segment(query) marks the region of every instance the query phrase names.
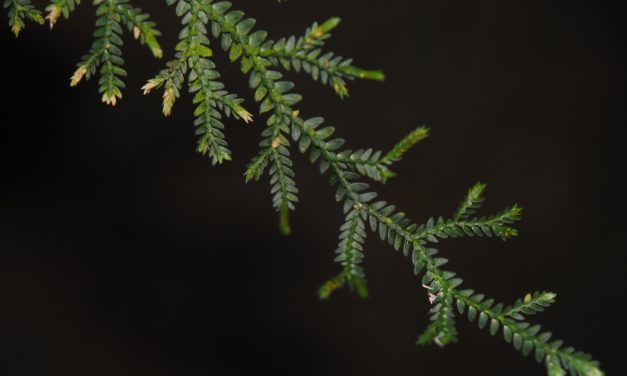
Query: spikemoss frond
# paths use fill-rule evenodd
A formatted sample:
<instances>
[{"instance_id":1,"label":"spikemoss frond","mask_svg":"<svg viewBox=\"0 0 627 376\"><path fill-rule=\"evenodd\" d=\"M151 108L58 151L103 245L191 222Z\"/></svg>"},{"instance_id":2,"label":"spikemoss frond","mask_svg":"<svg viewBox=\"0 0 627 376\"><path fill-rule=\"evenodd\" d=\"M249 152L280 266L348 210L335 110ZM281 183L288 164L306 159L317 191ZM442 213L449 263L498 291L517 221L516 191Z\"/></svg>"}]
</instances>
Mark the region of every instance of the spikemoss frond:
<instances>
[{"instance_id":1,"label":"spikemoss frond","mask_svg":"<svg viewBox=\"0 0 627 376\"><path fill-rule=\"evenodd\" d=\"M405 153L411 149L414 145L428 137L429 133L429 128L422 126L415 129L407 135L400 141L383 157L382 162L385 163L390 163L400 161Z\"/></svg>"},{"instance_id":2,"label":"spikemoss frond","mask_svg":"<svg viewBox=\"0 0 627 376\"><path fill-rule=\"evenodd\" d=\"M392 248L410 259L414 272L427 292L431 323L417 341L423 345L434 343L442 347L457 340L456 318L463 316L492 335L502 334L502 339L524 355L533 353L536 360L546 366L549 376L572 375L599 376L603 374L598 363L591 356L562 345L562 340L552 340L552 334L526 321L528 317L549 307L557 296L550 292L538 292L526 295L508 307L472 289L462 289L463 279L445 267L449 261L433 246L448 238L482 236L505 240L518 236L513 224L521 218L522 209L515 205L491 215L477 216L486 186L480 182L470 189L451 218L433 217L421 224L413 221L394 205L380 199L364 178L384 182L395 175L390 166L400 161L415 144L428 136L428 129L421 126L411 132L386 153L369 148L355 150L343 149L345 139L335 136L336 128L326 125L322 117L303 118L296 106L302 99L293 82L284 79L282 70L302 71L330 86L343 98L349 93L345 82L356 78L384 80L382 72L363 70L352 65L352 61L322 50L340 21L336 17L321 24L315 23L300 37L279 38L275 43L264 30L254 30L257 22L225 1L195 0L166 0L181 21L181 29L173 57L162 71L143 86L144 95L158 89L163 90L163 114L170 115L186 84L193 99L198 152L208 155L214 165L232 159L224 133L226 116L250 123L254 118L238 96L227 91L212 57L222 49L247 77L254 100L258 104L257 115L265 119L258 150L244 174L247 182L268 175L273 206L279 217L279 229L284 235L292 232L289 217L299 199L292 159L294 149L306 155L322 174L326 175L345 216L335 253L342 270L318 289L318 297L326 300L338 288L348 286L362 297L367 297L366 276L362 264L367 231L372 231ZM124 70L121 49L122 25L126 25L134 38L147 45L156 58L163 54L156 38L159 34L147 14L123 0L95 0L97 19L92 48L79 64L71 79L72 86L100 72L99 84L103 102L113 105L122 97ZM43 24L43 16L26 0L5 0L4 7L8 9L10 27L16 35L23 29L26 18ZM51 0L47 17L52 27L62 15L67 18L80 0Z\"/></svg>"},{"instance_id":3,"label":"spikemoss frond","mask_svg":"<svg viewBox=\"0 0 627 376\"><path fill-rule=\"evenodd\" d=\"M552 292L548 292L534 292L533 294L529 293L525 295L521 300L520 298L511 306L505 308L503 312L504 316L508 316L517 320L523 320L525 315L532 315L543 311L555 302L556 294Z\"/></svg>"},{"instance_id":4,"label":"spikemoss frond","mask_svg":"<svg viewBox=\"0 0 627 376\"><path fill-rule=\"evenodd\" d=\"M481 183L477 183L471 188L469 190L466 196L459 206L453 218L456 221L468 219L471 215L475 214L476 211L481 205L485 200L482 195L487 185Z\"/></svg>"},{"instance_id":5,"label":"spikemoss frond","mask_svg":"<svg viewBox=\"0 0 627 376\"><path fill-rule=\"evenodd\" d=\"M337 159L362 175L374 180L385 184L388 180L397 175L389 168L396 162L400 161L403 155L417 143L429 136L429 129L421 125L415 129L406 136L398 143L386 154L379 150L375 151L371 148L365 149L359 149L355 151L349 150L345 150L337 155Z\"/></svg>"},{"instance_id":6,"label":"spikemoss frond","mask_svg":"<svg viewBox=\"0 0 627 376\"><path fill-rule=\"evenodd\" d=\"M298 142L310 146L300 151L310 153L311 160L319 164L322 172L330 171L330 183L337 186L336 198L344 201L343 210L347 212L356 207L366 213L372 231L377 232L382 240L387 242L395 249L411 256L416 275L422 275L421 284L427 288L436 306L431 308L432 323L424 334L419 338L418 343L423 344L433 342L443 345L455 341L457 337L453 323L452 300L460 314L466 314L471 322L476 320L480 329L487 328L493 336L502 329L504 339L525 355L535 350L535 359L547 365L549 370L564 369L575 375L602 375L597 362L588 355L577 351L570 347L562 348L562 341L548 342L552 334L540 331L540 327L504 315L504 305L473 290L459 288L463 281L456 273L442 269L448 262L447 258L437 256L439 250L428 247L429 242L437 242L441 239L460 236L496 236L502 239L507 239L515 235L517 231L509 226L520 218L521 210L517 205L491 216L464 220L429 219L426 223L419 225L409 220L403 212L397 211L396 207L384 201L375 201L378 195L369 189L368 184L358 181L360 175L350 171L338 157L342 152L331 146L334 142L321 137L316 129L322 125L322 120L315 121L316 127L309 126L297 117L292 124L300 128ZM552 295L543 295L543 299L547 299Z\"/></svg>"}]
</instances>

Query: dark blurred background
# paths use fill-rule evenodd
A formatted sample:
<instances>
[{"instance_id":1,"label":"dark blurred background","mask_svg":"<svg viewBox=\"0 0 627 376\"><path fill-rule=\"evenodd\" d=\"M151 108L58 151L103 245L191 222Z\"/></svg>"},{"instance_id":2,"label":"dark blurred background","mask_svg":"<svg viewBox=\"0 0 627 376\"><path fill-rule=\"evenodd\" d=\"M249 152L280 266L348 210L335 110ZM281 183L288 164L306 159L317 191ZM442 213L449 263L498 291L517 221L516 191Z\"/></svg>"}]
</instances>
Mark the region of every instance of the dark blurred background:
<instances>
[{"instance_id":1,"label":"dark blurred background","mask_svg":"<svg viewBox=\"0 0 627 376\"><path fill-rule=\"evenodd\" d=\"M2 110L0 216L0 375L149 375L153 376L238 375L255 371L278 375L408 375L412 374L543 375L543 366L520 356L511 346L462 319L458 322L461 342L444 349L415 347L415 340L428 323L428 300L408 261L372 234L367 242L365 263L372 297L363 302L347 291L338 291L329 302L320 302L314 294L320 283L340 270L333 260L341 213L324 178L302 156L295 156L301 202L293 216L294 235L284 238L277 230L277 217L271 207L268 182L244 185L243 170L255 152L264 123L258 118L254 126L228 121L227 133L235 161L216 168L196 152L189 95L179 100L170 119L160 114L160 93L144 97L138 89L164 65L126 35L125 54L129 76L124 98L115 109L101 105L95 79L71 89L68 81L77 61L90 45L94 8L83 3L70 20L61 20L53 31L30 24L17 41L4 26L1 32ZM430 125L433 136L410 152L396 167L399 176L378 190L416 220L451 213L469 187L477 181L489 182L486 215L516 202L526 208L518 239L505 243L489 239L460 239L443 242L439 247L468 285L507 303L535 290L558 291L558 303L535 320L575 347L595 355L609 375L620 375L624 255L621 188L623 139L618 135L625 122L625 54L620 36L626 5L587 1L390 1L380 2L290 0L287 4L261 0L234 1L274 37L302 33L311 22L338 15L344 20L327 47L368 68L383 68L388 78L386 83L354 82L349 100L340 100L328 89L302 75L288 74L306 99L299 107L305 116L324 115L353 148L368 146L387 149L418 124ZM166 58L171 58L179 22L163 1L134 1L152 13L160 27ZM249 107L255 107L239 69L216 56L229 88L246 98Z\"/></svg>"}]
</instances>

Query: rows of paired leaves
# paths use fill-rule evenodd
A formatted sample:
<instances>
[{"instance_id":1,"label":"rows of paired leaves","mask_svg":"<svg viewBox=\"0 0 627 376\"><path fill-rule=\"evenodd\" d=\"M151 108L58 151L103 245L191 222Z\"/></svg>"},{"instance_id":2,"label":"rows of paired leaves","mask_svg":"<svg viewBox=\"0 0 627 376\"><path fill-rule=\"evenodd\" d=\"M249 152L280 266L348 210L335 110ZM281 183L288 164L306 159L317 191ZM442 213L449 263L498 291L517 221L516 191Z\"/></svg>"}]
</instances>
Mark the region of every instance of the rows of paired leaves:
<instances>
[{"instance_id":1,"label":"rows of paired leaves","mask_svg":"<svg viewBox=\"0 0 627 376\"><path fill-rule=\"evenodd\" d=\"M334 18L308 28L303 36L269 40L266 31L254 30L256 21L238 10L233 10L230 2L204 0L165 0L174 7L182 25L174 55L163 70L143 87L145 94L157 89L163 89L163 113L169 116L185 85L195 105L195 125L198 137L197 150L210 158L214 165L232 159L224 131L223 117L233 117L250 123L254 118L242 105L243 100L228 92L213 61L212 40L227 53L232 62L239 62L242 72L248 75L255 102L259 103L258 113L267 117L257 155L252 159L245 173L246 181L258 180L267 173L270 180L273 207L279 212L280 231L290 233L289 216L299 199L291 157L293 149L307 155L335 188L335 199L342 204L345 220L340 229L336 260L341 266L340 272L322 285L318 295L325 300L338 288L347 286L363 298L368 294L364 270L361 265L368 228L396 250L411 258L415 274L422 277L422 286L427 290L431 307L431 323L417 341L423 345L433 343L444 346L457 340L456 315L463 315L494 336L498 333L524 355L533 353L536 360L545 364L550 376L566 375L602 376L597 362L588 355L565 346L550 333L526 321L528 317L542 311L555 301L556 294L547 291L530 294L508 306L471 289L460 288L463 282L454 272L446 270L447 259L439 256L435 245L442 239L468 236L491 237L506 240L518 235L512 224L520 218L522 209L515 205L492 216L475 216L483 200L484 184L478 184L471 188L451 218L432 218L423 224L414 223L393 205L379 199L366 180L384 183L395 175L390 168L416 143L428 136L428 128L418 127L386 153L369 148L354 150L343 149L344 139L332 137L336 128L326 125L322 117L303 118L295 107L303 98L294 91L294 84L284 78L280 70L302 72L330 87L341 97L348 96L347 81L357 79L384 80L382 72L363 70L352 65L352 61L321 49L340 19ZM163 54L156 38L159 34L148 15L125 0L94 0L97 16L92 47L80 61L71 79L72 86L95 75L99 75L99 90L105 103L114 106L122 97L126 73L121 51L123 26L158 58ZM16 36L23 29L25 19L44 24L44 16L27 0L5 0L4 7L8 9L9 25ZM46 18L52 28L61 17L68 17L81 0L51 0Z\"/></svg>"}]
</instances>

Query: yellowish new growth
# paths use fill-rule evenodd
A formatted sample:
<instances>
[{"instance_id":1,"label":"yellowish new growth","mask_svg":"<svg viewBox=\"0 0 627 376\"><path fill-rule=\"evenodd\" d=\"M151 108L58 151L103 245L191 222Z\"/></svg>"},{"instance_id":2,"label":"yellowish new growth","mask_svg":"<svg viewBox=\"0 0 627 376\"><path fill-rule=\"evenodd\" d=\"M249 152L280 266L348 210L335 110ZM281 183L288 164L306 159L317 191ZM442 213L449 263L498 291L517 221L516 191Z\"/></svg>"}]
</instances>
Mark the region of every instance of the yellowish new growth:
<instances>
[{"instance_id":1,"label":"yellowish new growth","mask_svg":"<svg viewBox=\"0 0 627 376\"><path fill-rule=\"evenodd\" d=\"M312 32L310 36L305 39L305 43L307 44L311 44L315 39L318 39L324 35L324 31L323 31L321 26L319 26L316 30Z\"/></svg>"},{"instance_id":2,"label":"yellowish new growth","mask_svg":"<svg viewBox=\"0 0 627 376\"><path fill-rule=\"evenodd\" d=\"M117 100L118 98L121 99L121 94L112 94L104 93L102 97L102 102L103 102L108 105L114 106L117 104Z\"/></svg>"},{"instance_id":3,"label":"yellowish new growth","mask_svg":"<svg viewBox=\"0 0 627 376\"><path fill-rule=\"evenodd\" d=\"M242 118L242 119L245 123L249 123L253 122L253 115L244 108L238 105L235 109L236 114L240 117Z\"/></svg>"},{"instance_id":4,"label":"yellowish new growth","mask_svg":"<svg viewBox=\"0 0 627 376\"><path fill-rule=\"evenodd\" d=\"M12 29L11 29L15 36L18 37L20 32L22 28L21 27L18 23L15 23L12 27Z\"/></svg>"},{"instance_id":5,"label":"yellowish new growth","mask_svg":"<svg viewBox=\"0 0 627 376\"><path fill-rule=\"evenodd\" d=\"M71 81L70 86L74 87L78 85L85 75L86 75L88 68L86 65L82 65L80 66L79 66L71 77Z\"/></svg>"},{"instance_id":6,"label":"yellowish new growth","mask_svg":"<svg viewBox=\"0 0 627 376\"><path fill-rule=\"evenodd\" d=\"M343 97L348 95L348 89L345 85L341 85L336 83L333 87L337 94Z\"/></svg>"},{"instance_id":7,"label":"yellowish new growth","mask_svg":"<svg viewBox=\"0 0 627 376\"><path fill-rule=\"evenodd\" d=\"M156 58L162 58L163 56L163 52L159 46L157 45L152 44L148 46L150 47L151 51Z\"/></svg>"},{"instance_id":8,"label":"yellowish new growth","mask_svg":"<svg viewBox=\"0 0 627 376\"><path fill-rule=\"evenodd\" d=\"M163 113L165 116L169 116L172 112L172 108L176 99L176 96L174 88L167 88L164 93L163 96Z\"/></svg>"},{"instance_id":9,"label":"yellowish new growth","mask_svg":"<svg viewBox=\"0 0 627 376\"><path fill-rule=\"evenodd\" d=\"M273 141L272 144L272 148L274 149L278 148L281 144L281 140L280 137L276 137Z\"/></svg>"},{"instance_id":10,"label":"yellowish new growth","mask_svg":"<svg viewBox=\"0 0 627 376\"><path fill-rule=\"evenodd\" d=\"M150 93L150 92L161 84L161 81L156 79L150 79L141 89L143 90L143 94L146 95Z\"/></svg>"},{"instance_id":11,"label":"yellowish new growth","mask_svg":"<svg viewBox=\"0 0 627 376\"><path fill-rule=\"evenodd\" d=\"M585 376L604 376L604 374L599 368L595 367L591 367L585 370Z\"/></svg>"},{"instance_id":12,"label":"yellowish new growth","mask_svg":"<svg viewBox=\"0 0 627 376\"><path fill-rule=\"evenodd\" d=\"M324 32L321 26L320 26L315 30L314 35L317 39L318 38L322 37L324 34Z\"/></svg>"},{"instance_id":13,"label":"yellowish new growth","mask_svg":"<svg viewBox=\"0 0 627 376\"><path fill-rule=\"evenodd\" d=\"M61 15L61 11L62 13L61 7L57 4L53 4L46 8L49 12L46 18L49 21L50 29L53 29L54 26Z\"/></svg>"},{"instance_id":14,"label":"yellowish new growth","mask_svg":"<svg viewBox=\"0 0 627 376\"><path fill-rule=\"evenodd\" d=\"M337 279L333 279L331 280L326 282L321 288L319 293L322 300L323 299L328 299L335 290L336 290L343 286L335 280Z\"/></svg>"},{"instance_id":15,"label":"yellowish new growth","mask_svg":"<svg viewBox=\"0 0 627 376\"><path fill-rule=\"evenodd\" d=\"M155 43L151 43L150 42L149 47L154 56L159 59L163 57L163 52L159 45ZM147 39L148 41L152 39L154 39L154 37L147 37Z\"/></svg>"}]
</instances>

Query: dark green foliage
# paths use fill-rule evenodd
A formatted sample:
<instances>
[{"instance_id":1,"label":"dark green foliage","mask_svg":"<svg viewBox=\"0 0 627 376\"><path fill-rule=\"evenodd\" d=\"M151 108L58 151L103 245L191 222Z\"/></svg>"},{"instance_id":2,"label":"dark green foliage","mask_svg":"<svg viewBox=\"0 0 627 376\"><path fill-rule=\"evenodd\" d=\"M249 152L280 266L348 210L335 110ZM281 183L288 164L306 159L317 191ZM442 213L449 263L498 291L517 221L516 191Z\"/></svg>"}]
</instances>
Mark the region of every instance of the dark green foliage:
<instances>
[{"instance_id":1,"label":"dark green foliage","mask_svg":"<svg viewBox=\"0 0 627 376\"><path fill-rule=\"evenodd\" d=\"M480 182L471 188L451 218L433 217L421 224L412 221L394 205L380 199L364 178L384 183L395 174L389 168L401 159L408 150L429 135L426 127L415 128L387 153L368 148L353 150L343 149L344 139L334 136L336 129L319 117L303 118L296 106L303 99L279 70L305 71L312 78L332 87L340 97L348 96L347 81L357 78L384 80L381 72L360 69L352 65L352 61L323 50L324 43L339 23L339 19L333 18L321 24L314 23L301 38L292 36L272 41L264 30L255 30L256 21L238 10L233 10L230 2L204 0L166 0L181 20L181 30L173 58L160 73L143 87L144 94L158 88L163 89L163 114L169 115L186 82L193 99L198 152L209 156L214 165L232 159L224 131L224 118L231 116L252 123L252 115L242 106L243 100L227 91L211 58L215 50L223 50L232 62L237 62L248 80L259 115L266 117L257 154L248 165L245 175L246 182L259 179L267 173L271 185L272 205L279 214L279 230L285 234L291 233L289 215L299 200L291 156L294 150L306 155L322 174L326 174L345 215L335 259L342 266L339 274L325 282L318 291L319 298L328 299L337 288L347 286L362 297L367 297L366 278L362 264L367 229L411 260L414 272L427 292L431 322L417 342L422 345L434 343L441 347L457 341L456 315L463 316L494 336L499 334L518 351L545 364L549 375L602 376L597 362L588 355L563 346L561 341L551 340L552 334L525 321L527 317L542 311L553 303L556 295L549 292L530 293L509 307L471 289L462 289L463 280L453 272L443 268L449 262L432 246L447 238L466 237L490 237L506 240L518 235L512 224L521 218L522 209L515 205L491 216L477 216L486 186ZM120 98L125 74L120 48L123 24L158 57L162 54L155 37L159 34L143 12L129 5L127 0L96 0L98 18L92 50L82 60L71 82L76 85L84 75L87 79L100 68L100 89L105 103L114 104ZM9 9L9 23L16 34L22 29L24 18L44 22L40 15L27 0L7 0L4 7ZM79 0L52 0L48 17L52 27L61 14L67 18Z\"/></svg>"}]
</instances>

